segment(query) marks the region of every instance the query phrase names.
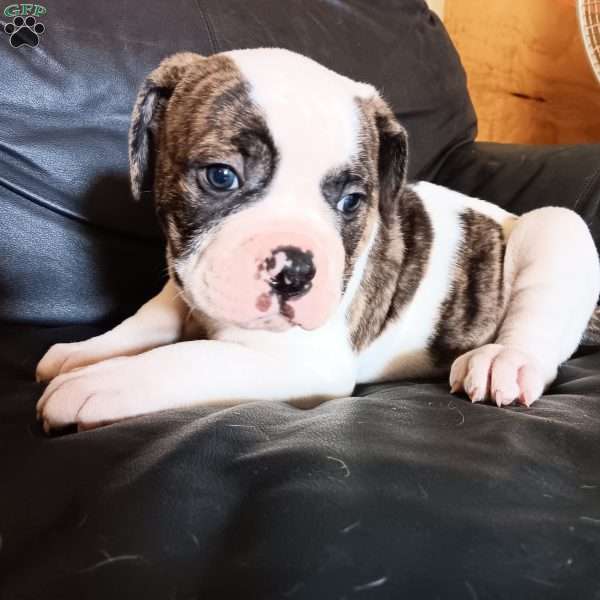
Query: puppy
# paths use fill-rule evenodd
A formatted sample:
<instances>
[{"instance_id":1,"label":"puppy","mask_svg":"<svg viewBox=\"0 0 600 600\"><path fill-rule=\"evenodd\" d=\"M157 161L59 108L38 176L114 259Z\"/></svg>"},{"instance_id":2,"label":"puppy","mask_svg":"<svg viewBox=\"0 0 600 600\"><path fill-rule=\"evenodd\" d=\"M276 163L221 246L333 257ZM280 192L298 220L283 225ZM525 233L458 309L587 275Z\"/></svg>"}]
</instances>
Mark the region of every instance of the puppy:
<instances>
[{"instance_id":1,"label":"puppy","mask_svg":"<svg viewBox=\"0 0 600 600\"><path fill-rule=\"evenodd\" d=\"M76 423L81 430L159 410L201 403L335 398L351 394L356 384L450 373L451 392L464 391L473 402L491 400L501 407L516 402L530 406L556 376L558 365L574 352L595 308L600 288L600 268L596 249L585 223L573 211L554 207L542 208L518 217L488 203L424 182L406 184L407 135L374 87L345 78L300 55L279 48L224 52L207 58L187 52L169 57L147 77L136 101L129 136L130 173L134 198L151 194L167 241L168 281L162 291L112 331L83 342L53 345L37 366L37 380L49 383L36 408L46 430Z\"/></svg>"}]
</instances>

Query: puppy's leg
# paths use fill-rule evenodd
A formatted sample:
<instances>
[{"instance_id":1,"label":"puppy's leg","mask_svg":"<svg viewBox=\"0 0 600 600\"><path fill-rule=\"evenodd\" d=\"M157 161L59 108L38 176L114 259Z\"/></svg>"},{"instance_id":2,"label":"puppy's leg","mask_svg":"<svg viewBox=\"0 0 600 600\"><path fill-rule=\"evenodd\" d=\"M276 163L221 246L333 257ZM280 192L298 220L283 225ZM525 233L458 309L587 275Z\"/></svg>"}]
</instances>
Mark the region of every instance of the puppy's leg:
<instances>
[{"instance_id":1,"label":"puppy's leg","mask_svg":"<svg viewBox=\"0 0 600 600\"><path fill-rule=\"evenodd\" d=\"M234 403L250 400L281 400L311 398L325 399L350 394L354 386L354 364L349 351L343 360L337 354L335 366L323 357L336 355L312 348L309 353L292 356L283 347L276 351L255 350L236 343L203 340L183 342L161 347L135 356L116 358L61 375L50 383L37 405L38 416L43 419L45 430L75 423L83 430L133 416L172 408L204 403Z\"/></svg>"},{"instance_id":2,"label":"puppy's leg","mask_svg":"<svg viewBox=\"0 0 600 600\"><path fill-rule=\"evenodd\" d=\"M152 348L177 341L180 337L187 310L185 303L179 296L175 286L170 279L161 292L145 304L132 316L110 331L82 342L54 344L46 353L38 364L36 371L36 380L45 382L51 380L59 374L117 356L137 354Z\"/></svg>"},{"instance_id":3,"label":"puppy's leg","mask_svg":"<svg viewBox=\"0 0 600 600\"><path fill-rule=\"evenodd\" d=\"M548 207L535 210L522 216L517 222L508 240L505 261L505 278L510 290L507 311L495 344L489 344L462 355L453 363L449 380L453 391L464 389L473 402L491 398L499 407L516 401L529 406L543 393L544 387L554 380L559 364L568 358L576 349L596 304L600 288L600 270L597 251L587 226L577 214L564 208Z\"/></svg>"}]
</instances>

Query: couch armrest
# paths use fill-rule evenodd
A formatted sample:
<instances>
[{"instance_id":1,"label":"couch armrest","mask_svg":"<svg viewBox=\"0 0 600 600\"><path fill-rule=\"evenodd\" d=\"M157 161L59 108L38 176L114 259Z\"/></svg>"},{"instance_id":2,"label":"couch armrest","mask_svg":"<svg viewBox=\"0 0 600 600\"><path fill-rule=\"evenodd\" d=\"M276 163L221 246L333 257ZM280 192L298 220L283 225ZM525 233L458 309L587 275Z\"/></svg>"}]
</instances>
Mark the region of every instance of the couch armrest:
<instances>
[{"instance_id":1,"label":"couch armrest","mask_svg":"<svg viewBox=\"0 0 600 600\"><path fill-rule=\"evenodd\" d=\"M440 166L433 178L434 182L462 192L494 203L512 212L520 214L541 206L551 205L568 207L578 212L588 224L599 248L600 244L600 144L557 145L552 146L519 145L483 142L474 142L462 146L453 151Z\"/></svg>"}]
</instances>

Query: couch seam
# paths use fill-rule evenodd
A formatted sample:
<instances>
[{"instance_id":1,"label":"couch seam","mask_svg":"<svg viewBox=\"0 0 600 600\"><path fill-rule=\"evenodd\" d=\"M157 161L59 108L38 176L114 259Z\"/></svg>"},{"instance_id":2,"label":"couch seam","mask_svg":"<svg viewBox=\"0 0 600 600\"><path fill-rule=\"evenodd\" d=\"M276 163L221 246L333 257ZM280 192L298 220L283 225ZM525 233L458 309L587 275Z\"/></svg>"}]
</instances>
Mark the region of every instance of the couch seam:
<instances>
[{"instance_id":1,"label":"couch seam","mask_svg":"<svg viewBox=\"0 0 600 600\"><path fill-rule=\"evenodd\" d=\"M200 0L195 0L196 5L204 22L207 32L212 53L214 54L218 52L217 48L217 44L215 31L211 21L206 10L202 8L200 4Z\"/></svg>"},{"instance_id":2,"label":"couch seam","mask_svg":"<svg viewBox=\"0 0 600 600\"><path fill-rule=\"evenodd\" d=\"M160 238L145 236L132 232L126 232L119 230L113 229L106 225L94 222L85 217L74 212L65 207L58 206L50 201L42 199L35 195L22 189L6 180L0 178L0 187L3 187L14 194L41 208L67 219L89 227L104 235L135 242L155 246L163 241Z\"/></svg>"},{"instance_id":3,"label":"couch seam","mask_svg":"<svg viewBox=\"0 0 600 600\"><path fill-rule=\"evenodd\" d=\"M600 178L600 167L597 167L595 171L584 186L580 191L578 195L574 205L573 210L577 210L580 204L583 200L588 198L591 191L594 186Z\"/></svg>"},{"instance_id":4,"label":"couch seam","mask_svg":"<svg viewBox=\"0 0 600 600\"><path fill-rule=\"evenodd\" d=\"M477 140L466 138L456 142L450 146L438 156L434 167L432 167L432 172L429 176L428 181L435 182L436 179L444 169L446 165L457 152L464 147L470 144L475 144ZM417 174L417 176L421 176L422 171Z\"/></svg>"}]
</instances>

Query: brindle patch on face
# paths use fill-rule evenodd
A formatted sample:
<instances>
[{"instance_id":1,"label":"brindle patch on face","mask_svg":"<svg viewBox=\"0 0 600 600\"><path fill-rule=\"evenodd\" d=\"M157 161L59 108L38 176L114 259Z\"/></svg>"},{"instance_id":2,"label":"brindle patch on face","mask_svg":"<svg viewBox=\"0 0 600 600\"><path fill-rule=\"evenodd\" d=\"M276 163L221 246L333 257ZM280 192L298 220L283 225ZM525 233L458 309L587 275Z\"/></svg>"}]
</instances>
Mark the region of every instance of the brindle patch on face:
<instances>
[{"instance_id":1,"label":"brindle patch on face","mask_svg":"<svg viewBox=\"0 0 600 600\"><path fill-rule=\"evenodd\" d=\"M413 296L423 275L429 256L433 234L428 216L419 198L411 190L404 188L407 149L406 134L385 102L379 96L368 100L357 100L361 125L358 156L362 168L366 170L370 189L368 209L341 228L346 254L346 280L350 277L358 259L365 251L374 226L378 229L358 291L352 301L348 315L351 342L354 349L359 351L369 345L401 311Z\"/></svg>"},{"instance_id":2,"label":"brindle patch on face","mask_svg":"<svg viewBox=\"0 0 600 600\"><path fill-rule=\"evenodd\" d=\"M460 355L493 339L500 324L504 310L503 285L503 268L506 244L502 228L495 220L467 208L461 215L463 235L455 268L452 286L441 308L439 320L435 333L429 343L429 349L437 367L447 367Z\"/></svg>"},{"instance_id":3,"label":"brindle patch on face","mask_svg":"<svg viewBox=\"0 0 600 600\"><path fill-rule=\"evenodd\" d=\"M374 227L382 220L387 222L396 210L398 203L398 193L404 182L406 157L406 139L405 132L396 120L389 106L378 95L368 99L356 98L355 101L360 125L357 140L357 149L354 157L349 163L331 171L322 180L321 187L323 195L337 215L338 228L341 236L345 252L345 266L342 290L345 291L348 282L354 271L357 261L366 249ZM356 213L346 217L335 208L343 196L352 193L364 193L364 200Z\"/></svg>"},{"instance_id":4,"label":"brindle patch on face","mask_svg":"<svg viewBox=\"0 0 600 600\"><path fill-rule=\"evenodd\" d=\"M129 132L129 158L131 189L134 198L139 199L144 195L152 195L154 172L155 139L158 124L162 122L168 101L177 82L184 76L185 72L193 68L204 60L202 56L192 53L184 52L173 55L162 61L158 68L151 72L142 85L134 104Z\"/></svg>"},{"instance_id":5,"label":"brindle patch on face","mask_svg":"<svg viewBox=\"0 0 600 600\"><path fill-rule=\"evenodd\" d=\"M365 146L361 144L357 157L344 167L337 168L329 173L322 179L321 188L323 196L336 215L337 226L344 246L345 262L342 290L345 290L348 281L354 269L355 263L368 240L371 229L377 218L377 195L374 189L376 175L372 168L372 164ZM337 208L339 202L345 195L354 193L364 194L364 198L356 212L348 216L343 215Z\"/></svg>"},{"instance_id":6,"label":"brindle patch on face","mask_svg":"<svg viewBox=\"0 0 600 600\"><path fill-rule=\"evenodd\" d=\"M353 348L357 351L364 349L385 330L386 326L396 320L413 297L423 277L429 258L433 237L433 232L430 220L419 197L410 189L404 188L399 195L396 213L387 220L381 222L361 284L360 290L351 306L350 315L350 331Z\"/></svg>"},{"instance_id":7,"label":"brindle patch on face","mask_svg":"<svg viewBox=\"0 0 600 600\"><path fill-rule=\"evenodd\" d=\"M166 235L171 257L174 261L186 256L196 248L204 236L231 214L263 197L276 169L278 154L263 116L251 100L248 85L233 61L226 56L218 55L203 59L197 56L193 62L186 53L186 68L180 68L174 77L169 79L173 88L168 92L162 92L169 100L157 114L158 121L150 119L149 124L154 141L155 155L154 197L158 216ZM232 166L240 181L239 189L228 191L216 191L208 183L204 170L208 165L217 163ZM160 68L149 77L161 81ZM174 68L171 63L164 68Z\"/></svg>"},{"instance_id":8,"label":"brindle patch on face","mask_svg":"<svg viewBox=\"0 0 600 600\"><path fill-rule=\"evenodd\" d=\"M277 165L277 152L263 117L250 100L248 88L230 59L223 57L212 57L220 66L208 74L197 73L195 78L185 81L181 87L176 89L170 104L164 129L161 136L163 149L158 166L157 204L164 204L179 233L180 243L174 253L176 259L193 250L201 236L222 222L230 215L263 197ZM240 189L229 192L218 192L211 189L202 175L202 169L212 163L224 163L234 167L241 181Z\"/></svg>"}]
</instances>

